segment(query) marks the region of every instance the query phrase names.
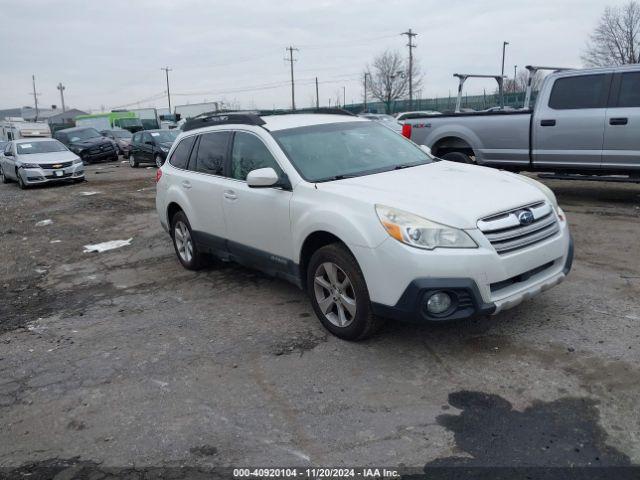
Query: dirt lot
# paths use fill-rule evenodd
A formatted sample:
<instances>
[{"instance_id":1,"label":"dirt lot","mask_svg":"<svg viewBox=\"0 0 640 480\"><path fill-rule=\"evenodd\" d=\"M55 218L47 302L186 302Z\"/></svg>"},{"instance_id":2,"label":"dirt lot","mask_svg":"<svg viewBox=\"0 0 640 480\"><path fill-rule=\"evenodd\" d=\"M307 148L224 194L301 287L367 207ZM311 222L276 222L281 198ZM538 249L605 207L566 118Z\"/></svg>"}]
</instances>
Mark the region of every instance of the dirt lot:
<instances>
[{"instance_id":1,"label":"dirt lot","mask_svg":"<svg viewBox=\"0 0 640 480\"><path fill-rule=\"evenodd\" d=\"M89 465L105 467L323 465L626 465L640 462L640 300L640 186L549 181L568 215L576 244L575 268L565 283L514 309L496 316L448 326L387 325L379 335L363 343L346 343L326 334L314 316L304 294L292 285L237 266L221 264L195 274L181 268L154 212L154 169L132 169L121 163L88 167L88 183L20 191L15 184L0 186L0 465L6 473L33 472L44 466ZM106 253L83 253L83 245L133 237L131 245ZM36 226L48 218L53 224Z\"/></svg>"}]
</instances>

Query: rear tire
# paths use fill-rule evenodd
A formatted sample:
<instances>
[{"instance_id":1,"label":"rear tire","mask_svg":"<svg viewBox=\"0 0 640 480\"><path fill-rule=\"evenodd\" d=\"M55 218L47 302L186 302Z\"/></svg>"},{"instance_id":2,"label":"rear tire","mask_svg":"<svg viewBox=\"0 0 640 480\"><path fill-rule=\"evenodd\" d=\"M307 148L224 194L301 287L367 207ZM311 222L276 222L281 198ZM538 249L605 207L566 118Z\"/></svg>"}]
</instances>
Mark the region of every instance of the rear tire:
<instances>
[{"instance_id":1,"label":"rear tire","mask_svg":"<svg viewBox=\"0 0 640 480\"><path fill-rule=\"evenodd\" d=\"M206 256L199 252L194 240L192 230L189 222L184 212L180 211L171 218L171 236L173 240L175 250L178 258L183 267L189 270L200 270L206 263Z\"/></svg>"},{"instance_id":2,"label":"rear tire","mask_svg":"<svg viewBox=\"0 0 640 480\"><path fill-rule=\"evenodd\" d=\"M443 158L442 159L455 162L462 163L466 163L470 164L474 163L471 158L471 157L466 154L462 152L450 152L439 158Z\"/></svg>"},{"instance_id":3,"label":"rear tire","mask_svg":"<svg viewBox=\"0 0 640 480\"><path fill-rule=\"evenodd\" d=\"M157 168L161 168L163 164L163 161L160 155L156 155L155 158L155 164Z\"/></svg>"},{"instance_id":4,"label":"rear tire","mask_svg":"<svg viewBox=\"0 0 640 480\"><path fill-rule=\"evenodd\" d=\"M336 243L318 249L311 257L307 270L307 290L313 308L318 318L325 328L338 337L350 341L361 340L372 336L383 324L384 320L373 315L368 291L364 277L356 260L353 256L343 245Z\"/></svg>"},{"instance_id":5,"label":"rear tire","mask_svg":"<svg viewBox=\"0 0 640 480\"><path fill-rule=\"evenodd\" d=\"M139 165L133 154L130 154L129 157L129 163L132 169L133 168L137 168Z\"/></svg>"}]
</instances>

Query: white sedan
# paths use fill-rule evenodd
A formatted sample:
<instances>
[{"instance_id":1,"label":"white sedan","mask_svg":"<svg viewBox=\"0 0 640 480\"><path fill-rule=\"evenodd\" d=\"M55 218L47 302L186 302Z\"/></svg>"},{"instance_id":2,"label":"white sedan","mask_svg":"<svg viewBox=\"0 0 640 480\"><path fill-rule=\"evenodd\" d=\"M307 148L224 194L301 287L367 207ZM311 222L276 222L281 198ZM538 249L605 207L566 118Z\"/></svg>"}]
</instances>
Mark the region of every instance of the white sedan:
<instances>
[{"instance_id":1,"label":"white sedan","mask_svg":"<svg viewBox=\"0 0 640 480\"><path fill-rule=\"evenodd\" d=\"M16 139L8 143L0 156L0 178L4 184L15 180L22 189L32 185L61 181L74 182L84 181L84 167L81 159L63 144L57 140L49 138Z\"/></svg>"}]
</instances>

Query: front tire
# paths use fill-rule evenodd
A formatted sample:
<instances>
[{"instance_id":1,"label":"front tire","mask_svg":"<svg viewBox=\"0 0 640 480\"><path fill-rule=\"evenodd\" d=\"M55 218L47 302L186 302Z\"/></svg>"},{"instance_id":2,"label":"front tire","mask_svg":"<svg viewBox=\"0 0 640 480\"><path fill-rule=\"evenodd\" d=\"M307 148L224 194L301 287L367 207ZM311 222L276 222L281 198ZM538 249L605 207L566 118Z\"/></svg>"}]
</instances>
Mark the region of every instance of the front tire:
<instances>
[{"instance_id":1,"label":"front tire","mask_svg":"<svg viewBox=\"0 0 640 480\"><path fill-rule=\"evenodd\" d=\"M183 267L189 270L200 270L205 264L205 255L199 252L194 240L193 233L188 220L184 212L180 211L174 215L171 221L171 236L173 240L175 250L179 260Z\"/></svg>"},{"instance_id":2,"label":"front tire","mask_svg":"<svg viewBox=\"0 0 640 480\"><path fill-rule=\"evenodd\" d=\"M0 166L0 178L3 184L7 184L10 183L10 180L5 176L4 171L1 165Z\"/></svg>"},{"instance_id":3,"label":"front tire","mask_svg":"<svg viewBox=\"0 0 640 480\"><path fill-rule=\"evenodd\" d=\"M16 168L16 175L17 181L19 188L23 190L27 189L27 186L24 181L20 174L20 173Z\"/></svg>"},{"instance_id":4,"label":"front tire","mask_svg":"<svg viewBox=\"0 0 640 480\"><path fill-rule=\"evenodd\" d=\"M470 156L462 152L450 152L439 158L443 158L442 159L459 163L465 163L470 164L474 163Z\"/></svg>"},{"instance_id":5,"label":"front tire","mask_svg":"<svg viewBox=\"0 0 640 480\"><path fill-rule=\"evenodd\" d=\"M375 333L383 323L383 320L373 315L368 291L364 277L353 255L342 245L336 243L320 248L312 255L307 270L307 290L313 308L317 316L325 328L338 337L347 340L361 340L369 337Z\"/></svg>"},{"instance_id":6,"label":"front tire","mask_svg":"<svg viewBox=\"0 0 640 480\"><path fill-rule=\"evenodd\" d=\"M133 168L137 168L139 164L138 163L133 154L130 154L129 157L129 163L132 169Z\"/></svg>"}]
</instances>

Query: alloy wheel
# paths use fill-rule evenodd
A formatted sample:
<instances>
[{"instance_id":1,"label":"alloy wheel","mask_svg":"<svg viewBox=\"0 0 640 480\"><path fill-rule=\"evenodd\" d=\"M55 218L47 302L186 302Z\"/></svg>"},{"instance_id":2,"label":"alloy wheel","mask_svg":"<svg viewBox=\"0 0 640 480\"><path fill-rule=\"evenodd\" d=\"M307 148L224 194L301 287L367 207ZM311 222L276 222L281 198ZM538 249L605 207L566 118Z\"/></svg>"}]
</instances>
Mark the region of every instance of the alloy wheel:
<instances>
[{"instance_id":1,"label":"alloy wheel","mask_svg":"<svg viewBox=\"0 0 640 480\"><path fill-rule=\"evenodd\" d=\"M190 263L193 258L193 241L189 229L185 223L181 221L175 223L174 232L174 239L178 253L185 263Z\"/></svg>"},{"instance_id":2,"label":"alloy wheel","mask_svg":"<svg viewBox=\"0 0 640 480\"><path fill-rule=\"evenodd\" d=\"M354 289L350 279L346 274L339 266L332 262L324 262L318 266L314 275L314 288L315 298L318 305L325 318L334 325L340 327L347 327L353 322L356 315L356 307L357 303Z\"/></svg>"},{"instance_id":3,"label":"alloy wheel","mask_svg":"<svg viewBox=\"0 0 640 480\"><path fill-rule=\"evenodd\" d=\"M135 168L136 165L135 160L133 155L130 155L129 158L129 163L132 168Z\"/></svg>"},{"instance_id":4,"label":"alloy wheel","mask_svg":"<svg viewBox=\"0 0 640 480\"><path fill-rule=\"evenodd\" d=\"M156 155L155 159L155 163L157 168L161 168L163 163L161 157L158 155Z\"/></svg>"}]
</instances>

